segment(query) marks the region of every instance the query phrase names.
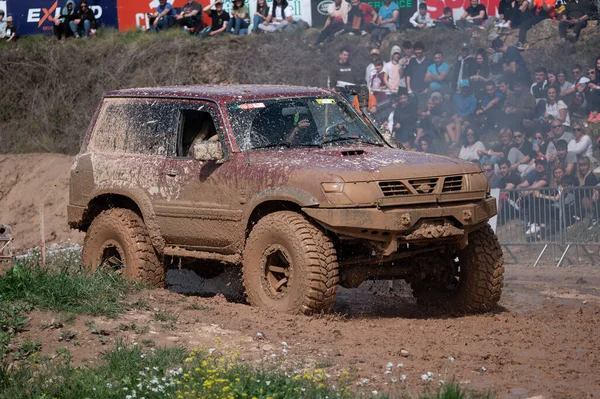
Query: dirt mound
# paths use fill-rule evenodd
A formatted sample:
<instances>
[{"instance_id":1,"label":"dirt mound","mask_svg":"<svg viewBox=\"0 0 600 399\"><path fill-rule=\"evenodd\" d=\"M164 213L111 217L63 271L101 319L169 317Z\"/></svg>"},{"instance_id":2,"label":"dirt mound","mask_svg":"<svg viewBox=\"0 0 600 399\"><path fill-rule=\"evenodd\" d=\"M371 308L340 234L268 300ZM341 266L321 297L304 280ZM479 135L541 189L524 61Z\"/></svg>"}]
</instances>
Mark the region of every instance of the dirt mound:
<instances>
[{"instance_id":1,"label":"dirt mound","mask_svg":"<svg viewBox=\"0 0 600 399\"><path fill-rule=\"evenodd\" d=\"M69 192L69 172L73 157L57 154L27 154L25 155L0 155L0 224L9 224L13 228L14 246L18 250L39 246L41 241L40 226L40 208L44 204L45 236L47 244L72 242L80 244L83 240L83 234L69 228L67 224L67 208Z\"/></svg>"}]
</instances>

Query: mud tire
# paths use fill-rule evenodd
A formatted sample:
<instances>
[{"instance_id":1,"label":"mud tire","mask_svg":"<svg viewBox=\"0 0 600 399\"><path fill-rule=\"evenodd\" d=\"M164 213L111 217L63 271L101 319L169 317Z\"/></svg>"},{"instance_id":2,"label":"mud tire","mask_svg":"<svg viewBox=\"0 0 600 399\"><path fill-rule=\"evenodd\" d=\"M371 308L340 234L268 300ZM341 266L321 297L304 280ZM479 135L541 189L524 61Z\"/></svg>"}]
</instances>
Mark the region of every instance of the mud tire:
<instances>
[{"instance_id":1,"label":"mud tire","mask_svg":"<svg viewBox=\"0 0 600 399\"><path fill-rule=\"evenodd\" d=\"M288 210L270 214L259 220L252 230L246 243L242 271L247 300L251 305L293 314L310 314L331 311L336 297L339 274L336 250L332 241L300 214ZM270 259L277 252L287 265L288 271L285 292L276 292L269 269Z\"/></svg>"},{"instance_id":2,"label":"mud tire","mask_svg":"<svg viewBox=\"0 0 600 399\"><path fill-rule=\"evenodd\" d=\"M411 284L413 294L421 305L448 307L449 310L457 310L469 313L479 313L492 310L497 304L501 296L503 282L504 266L503 253L497 238L490 226L488 224L470 233L468 246L457 253L461 268L458 286L453 291L444 291L425 282Z\"/></svg>"},{"instance_id":3,"label":"mud tire","mask_svg":"<svg viewBox=\"0 0 600 399\"><path fill-rule=\"evenodd\" d=\"M107 250L116 251L123 264L122 273L123 277L132 281L143 281L155 287L163 287L165 280L165 269L153 247L145 225L141 218L134 212L128 209L114 208L102 212L94 219L86 234L82 256L82 264L92 272L97 270L102 264Z\"/></svg>"}]
</instances>

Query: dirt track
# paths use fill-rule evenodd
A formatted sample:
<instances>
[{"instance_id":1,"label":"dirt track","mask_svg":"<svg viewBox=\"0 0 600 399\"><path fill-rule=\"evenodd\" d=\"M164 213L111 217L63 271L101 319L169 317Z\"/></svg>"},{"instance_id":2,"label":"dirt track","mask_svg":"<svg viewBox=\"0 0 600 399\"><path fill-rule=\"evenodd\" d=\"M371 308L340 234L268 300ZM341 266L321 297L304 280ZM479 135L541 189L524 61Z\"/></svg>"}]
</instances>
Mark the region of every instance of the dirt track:
<instances>
[{"instance_id":1,"label":"dirt track","mask_svg":"<svg viewBox=\"0 0 600 399\"><path fill-rule=\"evenodd\" d=\"M350 370L359 390L396 393L417 392L427 383L420 377L428 371L434 372L432 384L453 378L475 388L495 388L502 398L525 398L541 394L546 398L600 398L600 267L587 266L564 268L507 265L505 284L500 308L494 313L475 316L425 314L397 282L391 291L386 283L366 283L357 290L342 290L335 305L335 315L310 318L270 313L226 300L223 296L211 297L187 296L176 293L193 290L203 295L216 291L233 292L235 287L225 287L225 279L199 280L193 275L175 271L169 274L170 289L141 292L128 301L144 300L149 305L146 310L132 310L118 320L110 320L79 317L74 326L42 331L41 327L60 317L55 314L35 312L31 316L31 329L16 340L41 338L44 353L53 354L58 346L67 346L78 363L93 359L106 348L84 323L89 320L109 333L108 341L125 338L141 343L150 339L157 345L174 345L216 347L220 341L226 350L239 350L246 358L265 363L280 362L294 369L317 366L334 376L343 369ZM64 225L65 209L68 194L67 177L70 164L68 157L55 155L0 156L0 223L13 223L18 248L35 245L38 239L36 201L47 197L46 225L55 235L55 242L71 240L81 242L81 235L70 233ZM153 315L159 309L179 316L172 325L155 321ZM67 329L74 330L82 346L58 340L59 335ZM125 332L119 324L128 325L132 323L149 328ZM392 363L391 373L386 374L387 363ZM256 339L259 331L265 339Z\"/></svg>"}]
</instances>

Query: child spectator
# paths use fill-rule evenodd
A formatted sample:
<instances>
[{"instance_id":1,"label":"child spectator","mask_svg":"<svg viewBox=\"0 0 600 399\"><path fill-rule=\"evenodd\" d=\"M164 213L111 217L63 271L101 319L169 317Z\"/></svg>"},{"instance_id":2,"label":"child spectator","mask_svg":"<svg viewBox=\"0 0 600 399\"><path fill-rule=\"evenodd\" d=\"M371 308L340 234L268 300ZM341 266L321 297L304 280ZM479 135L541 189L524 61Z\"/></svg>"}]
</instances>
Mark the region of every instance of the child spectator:
<instances>
[{"instance_id":1,"label":"child spectator","mask_svg":"<svg viewBox=\"0 0 600 399\"><path fill-rule=\"evenodd\" d=\"M386 73L388 78L387 85L388 88L391 93L397 93L404 72L400 66L401 50L399 46L393 46L391 52L390 57L390 61L384 64L384 70Z\"/></svg>"},{"instance_id":2,"label":"child spectator","mask_svg":"<svg viewBox=\"0 0 600 399\"><path fill-rule=\"evenodd\" d=\"M449 94L449 76L450 68L448 64L443 61L443 55L442 51L438 50L434 53L433 63L427 68L427 72L425 76L425 82L429 84L429 93L439 91L443 94Z\"/></svg>"},{"instance_id":3,"label":"child spectator","mask_svg":"<svg viewBox=\"0 0 600 399\"><path fill-rule=\"evenodd\" d=\"M253 16L253 20L252 33L258 33L258 26L265 21L269 14L269 8L265 0L257 0L256 6L256 10Z\"/></svg>"},{"instance_id":4,"label":"child spectator","mask_svg":"<svg viewBox=\"0 0 600 399\"><path fill-rule=\"evenodd\" d=\"M387 74L383 69L383 62L380 58L374 62L375 72L371 77L370 84L370 91L374 94L376 98L378 103L379 103L387 98L387 87L386 83L388 80Z\"/></svg>"},{"instance_id":5,"label":"child spectator","mask_svg":"<svg viewBox=\"0 0 600 399\"><path fill-rule=\"evenodd\" d=\"M4 38L7 41L12 42L16 42L19 36L18 37L18 32L16 27L14 24L13 17L9 15L6 20L7 24L6 32Z\"/></svg>"},{"instance_id":6,"label":"child spectator","mask_svg":"<svg viewBox=\"0 0 600 399\"><path fill-rule=\"evenodd\" d=\"M479 0L470 0L470 6L466 8L464 13L456 23L457 28L462 29L468 29L477 27L481 26L484 21L487 20L487 13L486 8L483 4L479 4Z\"/></svg>"},{"instance_id":7,"label":"child spectator","mask_svg":"<svg viewBox=\"0 0 600 399\"><path fill-rule=\"evenodd\" d=\"M384 0L384 3L379 10L378 16L375 23L376 27L372 32L372 39L377 47L379 47L384 37L391 32L395 32L399 26L399 8L397 4L391 0Z\"/></svg>"},{"instance_id":8,"label":"child spectator","mask_svg":"<svg viewBox=\"0 0 600 399\"><path fill-rule=\"evenodd\" d=\"M201 33L201 38L204 38L208 36L213 37L218 35L226 31L228 25L230 20L229 14L223 10L223 4L221 0L216 0L215 2L204 7L203 12L207 12L212 22L211 26L204 28ZM211 8L214 6L214 9Z\"/></svg>"},{"instance_id":9,"label":"child spectator","mask_svg":"<svg viewBox=\"0 0 600 399\"><path fill-rule=\"evenodd\" d=\"M175 18L176 14L175 10L172 5L165 0L159 0L159 4L156 9L156 12L147 14L149 18L150 27L150 31L155 32L159 32L167 29L175 24Z\"/></svg>"},{"instance_id":10,"label":"child spectator","mask_svg":"<svg viewBox=\"0 0 600 399\"><path fill-rule=\"evenodd\" d=\"M472 129L468 129L468 130L463 140L463 144L460 151L458 158L468 161L475 162L479 162L479 158L478 151L486 152L485 146L479 139L479 135L475 133Z\"/></svg>"},{"instance_id":11,"label":"child spectator","mask_svg":"<svg viewBox=\"0 0 600 399\"><path fill-rule=\"evenodd\" d=\"M477 104L477 101L471 92L468 81L465 79L459 84L461 92L453 95L453 108L455 113L452 117L452 122L447 125L446 130L450 140L450 146L453 146L457 144L461 138L463 126L463 122L467 121L475 112Z\"/></svg>"},{"instance_id":12,"label":"child spectator","mask_svg":"<svg viewBox=\"0 0 600 399\"><path fill-rule=\"evenodd\" d=\"M567 29L572 27L574 36L576 42L579 38L581 30L587 26L587 22L593 10L593 4L588 0L574 0L567 3L565 12L561 16L561 20L559 24L559 35L564 43L567 39Z\"/></svg>"},{"instance_id":13,"label":"child spectator","mask_svg":"<svg viewBox=\"0 0 600 399\"><path fill-rule=\"evenodd\" d=\"M316 40L315 45L318 45L327 39L333 38L333 35L339 31L343 30L345 25L348 23L348 15L350 8L350 4L344 0L334 0L334 2L329 4L327 12L328 16L323 28Z\"/></svg>"},{"instance_id":14,"label":"child spectator","mask_svg":"<svg viewBox=\"0 0 600 399\"><path fill-rule=\"evenodd\" d=\"M189 30L193 30L189 33L195 33L195 29L201 20L202 16L202 7L197 1L193 0L187 0L186 4L182 7L180 13L176 15L176 22L178 26L182 27L187 33Z\"/></svg>"},{"instance_id":15,"label":"child spectator","mask_svg":"<svg viewBox=\"0 0 600 399\"><path fill-rule=\"evenodd\" d=\"M59 17L54 19L54 24L53 31L55 36L60 40L64 37L72 36L72 31L69 26L71 21L75 19L76 9L75 2L72 0L68 0L65 5L60 11Z\"/></svg>"},{"instance_id":16,"label":"child spectator","mask_svg":"<svg viewBox=\"0 0 600 399\"><path fill-rule=\"evenodd\" d=\"M455 29L455 23L452 14L452 9L449 7L445 7L443 10L443 15L433 22L437 23L437 28L450 29Z\"/></svg>"},{"instance_id":17,"label":"child spectator","mask_svg":"<svg viewBox=\"0 0 600 399\"><path fill-rule=\"evenodd\" d=\"M2 10L0 10L0 39L4 39L4 37L6 34L7 23L4 19L5 15L5 12Z\"/></svg>"},{"instance_id":18,"label":"child spectator","mask_svg":"<svg viewBox=\"0 0 600 399\"><path fill-rule=\"evenodd\" d=\"M96 19L93 11L88 5L87 1L83 0L80 3L74 19L69 23L70 28L76 38L83 36L83 38L87 38L91 35L95 35L96 30L97 26Z\"/></svg>"},{"instance_id":19,"label":"child spectator","mask_svg":"<svg viewBox=\"0 0 600 399\"><path fill-rule=\"evenodd\" d=\"M234 34L234 35L238 35L246 33L249 26L249 10L244 0L233 0L233 6L231 12L231 16L228 25L227 31Z\"/></svg>"},{"instance_id":20,"label":"child spectator","mask_svg":"<svg viewBox=\"0 0 600 399\"><path fill-rule=\"evenodd\" d=\"M271 14L267 17L263 23L259 25L259 29L268 32L278 32L282 31L285 27L292 23L292 10L289 6L287 0L275 0L273 4Z\"/></svg>"},{"instance_id":21,"label":"child spectator","mask_svg":"<svg viewBox=\"0 0 600 399\"><path fill-rule=\"evenodd\" d=\"M409 21L412 26L417 29L427 29L435 26L435 24L429 13L427 11L427 3L420 3L417 11L412 16Z\"/></svg>"}]
</instances>

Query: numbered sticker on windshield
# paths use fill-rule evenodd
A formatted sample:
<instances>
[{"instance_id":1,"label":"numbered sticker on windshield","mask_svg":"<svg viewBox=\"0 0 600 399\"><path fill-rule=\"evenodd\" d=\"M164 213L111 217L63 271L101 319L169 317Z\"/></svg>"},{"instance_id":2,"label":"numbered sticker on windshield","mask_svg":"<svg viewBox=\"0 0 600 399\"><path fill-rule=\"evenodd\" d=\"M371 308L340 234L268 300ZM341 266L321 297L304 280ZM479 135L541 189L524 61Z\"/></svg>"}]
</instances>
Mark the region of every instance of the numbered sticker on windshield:
<instances>
[{"instance_id":1,"label":"numbered sticker on windshield","mask_svg":"<svg viewBox=\"0 0 600 399\"><path fill-rule=\"evenodd\" d=\"M335 104L335 100L333 99L316 99L316 102L319 104Z\"/></svg>"},{"instance_id":2,"label":"numbered sticker on windshield","mask_svg":"<svg viewBox=\"0 0 600 399\"><path fill-rule=\"evenodd\" d=\"M239 108L240 109L244 110L261 108L265 108L265 104L261 102L257 103L252 103L242 104L238 106Z\"/></svg>"}]
</instances>

